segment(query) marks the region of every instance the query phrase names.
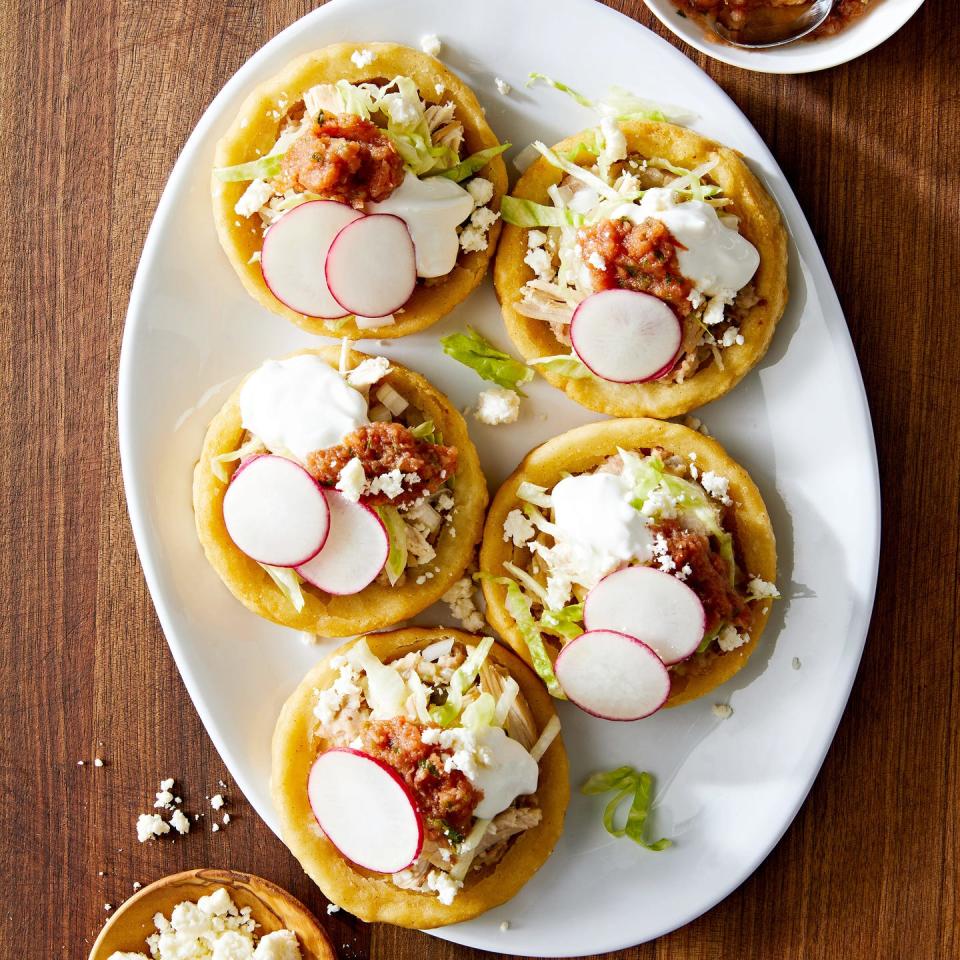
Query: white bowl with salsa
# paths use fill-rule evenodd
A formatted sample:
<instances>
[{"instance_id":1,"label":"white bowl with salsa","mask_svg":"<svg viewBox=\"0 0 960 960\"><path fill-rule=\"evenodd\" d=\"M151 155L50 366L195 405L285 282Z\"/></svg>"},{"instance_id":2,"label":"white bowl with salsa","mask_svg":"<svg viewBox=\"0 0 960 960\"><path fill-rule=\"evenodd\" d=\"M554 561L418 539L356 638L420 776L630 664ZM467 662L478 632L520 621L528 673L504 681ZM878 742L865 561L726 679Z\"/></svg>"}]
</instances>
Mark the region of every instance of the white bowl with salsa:
<instances>
[{"instance_id":1,"label":"white bowl with salsa","mask_svg":"<svg viewBox=\"0 0 960 960\"><path fill-rule=\"evenodd\" d=\"M923 0L870 0L866 10L858 16L848 16L849 1L837 0L838 13L831 15L833 19L827 28L836 32L824 33L821 28L813 36L778 47L763 49L747 49L736 47L720 39L711 29L708 17L689 12L698 5L690 0L643 0L656 17L679 38L707 55L723 62L757 72L781 74L805 73L830 68L857 58L881 44L899 30L922 4Z\"/></svg>"}]
</instances>

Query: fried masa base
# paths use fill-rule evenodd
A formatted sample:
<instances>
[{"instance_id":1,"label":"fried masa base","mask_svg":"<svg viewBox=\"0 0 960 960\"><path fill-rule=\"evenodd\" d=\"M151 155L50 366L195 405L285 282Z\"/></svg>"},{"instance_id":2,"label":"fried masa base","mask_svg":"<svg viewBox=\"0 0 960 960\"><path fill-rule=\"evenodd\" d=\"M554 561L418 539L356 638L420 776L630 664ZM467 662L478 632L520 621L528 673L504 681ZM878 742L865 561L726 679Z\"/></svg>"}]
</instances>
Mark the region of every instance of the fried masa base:
<instances>
[{"instance_id":1,"label":"fried masa base","mask_svg":"<svg viewBox=\"0 0 960 960\"><path fill-rule=\"evenodd\" d=\"M513 558L513 545L503 541L504 522L509 511L522 505L515 494L521 482L528 481L550 489L567 473L578 474L592 470L620 449L635 450L657 447L686 458L689 453L697 453L696 464L701 471L711 470L729 479L729 495L734 502L733 512L734 532L745 572L773 583L776 577L776 545L771 523L759 491L744 469L737 464L716 441L682 425L641 418L597 422L576 428L549 441L531 451L496 493L488 514L480 554L480 570L498 577L509 574L501 564ZM676 706L698 698L731 678L745 665L757 645L769 615L770 601L753 603L749 642L732 651L721 654L714 645L708 655L696 656L671 670L671 692L666 706ZM486 601L488 621L525 661L531 662L525 642L505 606L506 588L484 577L482 587Z\"/></svg>"},{"instance_id":2,"label":"fried masa base","mask_svg":"<svg viewBox=\"0 0 960 960\"><path fill-rule=\"evenodd\" d=\"M674 124L642 121L621 122L630 155L660 159L690 169L716 157L718 162L709 176L732 202L724 210L740 217L740 233L758 249L761 260L753 281L760 302L748 311L740 327L745 343L722 349L723 371L713 361L680 384L668 380L624 385L593 378L573 379L535 365L548 382L588 409L614 416L647 416L665 418L683 414L722 395L734 387L764 355L787 302L787 239L777 206L737 152ZM515 308L523 287L535 274L524 262L528 230L507 224L504 228L494 267L494 281L508 335L527 361L569 352L556 338L547 322L522 316ZM512 196L549 204L548 186L559 183L565 174L541 157L531 165L516 184ZM586 137L586 132L568 138L553 148L557 151L572 151Z\"/></svg>"},{"instance_id":3,"label":"fried masa base","mask_svg":"<svg viewBox=\"0 0 960 960\"><path fill-rule=\"evenodd\" d=\"M509 900L545 862L561 833L569 795L567 755L559 735L541 759L537 794L543 820L517 837L497 865L471 874L451 905L442 905L436 895L400 889L381 876L349 863L323 835L310 808L306 787L310 768L323 743L313 742L315 692L331 685L338 675L327 658L307 675L282 708L273 737L271 786L274 805L279 814L283 840L327 898L366 922L383 922L424 929L468 920ZM475 645L477 637L449 628L409 628L367 636L371 651L383 661L394 660L446 636ZM489 656L513 676L529 706L539 734L554 715L553 703L536 676L511 651L495 643ZM342 653L357 641L352 641L335 652Z\"/></svg>"},{"instance_id":4,"label":"fried masa base","mask_svg":"<svg viewBox=\"0 0 960 960\"><path fill-rule=\"evenodd\" d=\"M231 540L223 520L223 499L227 487L212 471L213 457L238 449L243 433L239 403L241 384L212 421L206 434L201 457L194 471L193 496L197 532L207 558L231 592L253 612L278 624L332 638L385 628L413 616L430 606L462 575L472 558L473 548L480 538L488 493L476 450L469 438L465 421L449 400L420 375L391 361L391 369L384 379L427 418L433 420L445 443L458 449L458 464L453 487L456 510L436 544L437 557L421 568L408 568L406 582L394 587L375 582L355 595L330 595L307 583L302 584L305 606L298 614L261 566L241 552ZM317 355L334 367L338 365L340 346L330 346L293 353ZM350 367L358 365L367 355L350 350ZM417 586L418 570L434 572L434 576ZM231 474L238 464L226 464Z\"/></svg>"},{"instance_id":5,"label":"fried masa base","mask_svg":"<svg viewBox=\"0 0 960 960\"><path fill-rule=\"evenodd\" d=\"M499 144L473 91L436 59L407 47L390 43L338 43L307 54L291 62L282 72L258 86L247 98L229 129L217 144L214 167L229 166L249 161L269 152L277 138L287 108L301 101L305 92L315 85L345 79L352 84L409 75L427 104L452 101L464 130L464 156ZM465 299L484 277L502 226L499 220L490 227L487 250L467 253L461 250L454 270L440 280L419 283L394 324L360 329L351 316L335 333L352 339L400 337L428 328ZM288 308L273 295L265 283L259 262L250 263L251 255L263 247L260 217L241 218L233 208L248 184L244 182L223 183L211 176L211 186L214 218L220 242L245 288L255 300L273 312L287 318L310 333L328 335L335 331L321 319L306 316ZM499 155L477 173L495 185L491 209L498 211L507 186L506 166ZM370 50L376 56L372 63L359 69L349 58L358 49ZM445 88L441 96L435 90L439 83Z\"/></svg>"}]
</instances>

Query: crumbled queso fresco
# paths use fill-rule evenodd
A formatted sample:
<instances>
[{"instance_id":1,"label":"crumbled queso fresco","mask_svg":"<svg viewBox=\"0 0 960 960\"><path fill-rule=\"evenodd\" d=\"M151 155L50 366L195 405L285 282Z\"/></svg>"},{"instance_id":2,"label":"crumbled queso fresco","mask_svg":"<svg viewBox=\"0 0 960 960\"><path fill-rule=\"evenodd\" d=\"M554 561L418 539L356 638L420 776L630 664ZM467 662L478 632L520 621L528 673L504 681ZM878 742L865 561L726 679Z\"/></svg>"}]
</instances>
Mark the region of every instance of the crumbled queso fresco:
<instances>
[{"instance_id":1,"label":"crumbled queso fresco","mask_svg":"<svg viewBox=\"0 0 960 960\"><path fill-rule=\"evenodd\" d=\"M436 34L429 34L422 37L420 41L420 46L422 51L427 54L434 57L439 57L442 49L442 44L439 38Z\"/></svg>"},{"instance_id":2,"label":"crumbled queso fresco","mask_svg":"<svg viewBox=\"0 0 960 960\"><path fill-rule=\"evenodd\" d=\"M152 918L157 932L148 937L146 942L153 960L300 960L301 954L296 934L286 929L275 931L258 938L254 931L258 925L251 915L250 907L238 908L226 889L222 887L195 902L183 901L174 908L169 919L159 912ZM146 954L137 952L114 952L107 960L149 960Z\"/></svg>"},{"instance_id":3,"label":"crumbled queso fresco","mask_svg":"<svg viewBox=\"0 0 960 960\"><path fill-rule=\"evenodd\" d=\"M482 423L490 425L497 425L517 422L519 416L520 396L514 391L497 385L481 392L478 396L477 405L473 414L475 419Z\"/></svg>"},{"instance_id":4,"label":"crumbled queso fresco","mask_svg":"<svg viewBox=\"0 0 960 960\"><path fill-rule=\"evenodd\" d=\"M465 576L453 584L442 597L443 601L449 605L452 616L458 620L466 631L476 633L483 631L485 625L483 616L476 606L474 596L474 584L469 576Z\"/></svg>"}]
</instances>

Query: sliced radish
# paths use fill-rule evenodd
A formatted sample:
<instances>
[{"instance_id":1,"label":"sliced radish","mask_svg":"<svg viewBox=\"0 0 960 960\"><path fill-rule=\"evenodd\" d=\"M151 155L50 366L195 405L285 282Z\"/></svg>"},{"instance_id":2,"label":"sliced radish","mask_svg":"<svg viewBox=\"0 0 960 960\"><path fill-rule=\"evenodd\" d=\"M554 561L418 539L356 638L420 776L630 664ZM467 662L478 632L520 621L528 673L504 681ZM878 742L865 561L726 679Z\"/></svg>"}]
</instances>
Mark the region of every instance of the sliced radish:
<instances>
[{"instance_id":1,"label":"sliced radish","mask_svg":"<svg viewBox=\"0 0 960 960\"><path fill-rule=\"evenodd\" d=\"M223 499L223 515L228 534L242 552L261 563L281 567L295 567L313 558L324 545L331 527L330 511L323 492L311 475L297 463L277 455L260 455L244 462L234 474Z\"/></svg>"},{"instance_id":2,"label":"sliced radish","mask_svg":"<svg viewBox=\"0 0 960 960\"><path fill-rule=\"evenodd\" d=\"M610 630L592 630L584 633L563 647L555 663L556 676L569 699L583 710L600 718L621 721L641 719L657 711L668 698L671 682L667 668L651 648L633 636Z\"/></svg>"},{"instance_id":3,"label":"sliced radish","mask_svg":"<svg viewBox=\"0 0 960 960\"><path fill-rule=\"evenodd\" d=\"M335 320L349 314L330 294L325 276L324 265L332 242L345 226L363 217L363 213L344 203L326 200L304 202L281 216L266 232L261 252L261 266L265 282L275 297L292 309L304 315Z\"/></svg>"},{"instance_id":4,"label":"sliced radish","mask_svg":"<svg viewBox=\"0 0 960 960\"><path fill-rule=\"evenodd\" d=\"M344 310L367 319L385 317L403 306L414 291L417 275L413 241L403 220L391 214L371 214L344 227L333 241L326 259L326 281L334 298Z\"/></svg>"},{"instance_id":5,"label":"sliced radish","mask_svg":"<svg viewBox=\"0 0 960 960\"><path fill-rule=\"evenodd\" d=\"M584 624L587 630L614 630L639 638L654 650L664 663L669 665L687 658L695 652L703 638L705 627L705 613L700 599L692 589L672 575L651 567L633 566L613 572L598 583L587 595L584 606Z\"/></svg>"},{"instance_id":6,"label":"sliced radish","mask_svg":"<svg viewBox=\"0 0 960 960\"><path fill-rule=\"evenodd\" d=\"M377 513L363 504L351 501L335 490L324 490L330 513L330 531L322 550L306 563L297 567L297 572L306 580L325 592L338 595L348 595L360 592L376 578L385 565L389 552L389 536Z\"/></svg>"},{"instance_id":7,"label":"sliced radish","mask_svg":"<svg viewBox=\"0 0 960 960\"><path fill-rule=\"evenodd\" d=\"M667 304L652 295L630 290L614 289L593 294L584 299L575 310L570 327L570 335L574 352L593 373L605 380L621 383L643 382L664 375L672 366L681 345L682 333L680 321Z\"/></svg>"},{"instance_id":8,"label":"sliced radish","mask_svg":"<svg viewBox=\"0 0 960 960\"><path fill-rule=\"evenodd\" d=\"M308 779L308 796L313 813L326 836L348 860L368 870L388 874L402 871L418 858L423 845L423 825L421 816L409 789L396 771L385 763L360 751L347 748L334 748L319 755L313 764Z\"/></svg>"}]
</instances>

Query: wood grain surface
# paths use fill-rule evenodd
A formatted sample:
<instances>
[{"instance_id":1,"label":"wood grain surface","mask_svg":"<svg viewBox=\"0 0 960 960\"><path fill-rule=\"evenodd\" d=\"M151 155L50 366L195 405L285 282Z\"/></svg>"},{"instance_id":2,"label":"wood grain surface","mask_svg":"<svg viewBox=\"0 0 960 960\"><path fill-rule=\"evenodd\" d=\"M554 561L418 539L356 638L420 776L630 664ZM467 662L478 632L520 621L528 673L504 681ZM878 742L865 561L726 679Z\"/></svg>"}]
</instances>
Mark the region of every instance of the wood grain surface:
<instances>
[{"instance_id":1,"label":"wood grain surface","mask_svg":"<svg viewBox=\"0 0 960 960\"><path fill-rule=\"evenodd\" d=\"M131 281L160 191L187 136L220 86L260 45L313 6L304 0L164 0L4 0L0 5L2 410L0 446L3 650L0 665L2 728L2 862L6 902L0 909L0 957L84 958L109 905L129 897L133 884L199 865L249 869L286 887L324 917L324 900L235 789L197 717L164 642L134 551L120 477L116 429L116 370ZM806 76L780 77L745 73L684 50L730 93L769 144L800 199L837 285L863 370L879 446L885 511L880 581L871 637L846 715L819 778L794 825L757 873L710 913L660 941L622 953L632 960L956 959L960 805L960 658L957 654L960 461L960 373L957 332L960 109L960 6L929 0L896 37L850 65ZM480 956L415 932L363 925L340 913L327 922L342 957L405 960ZM133 825L167 775L176 776L187 811L207 813L187 839L138 845ZM208 800L222 778L233 822L214 834ZM667 36L639 0L609 4Z\"/></svg>"}]
</instances>

